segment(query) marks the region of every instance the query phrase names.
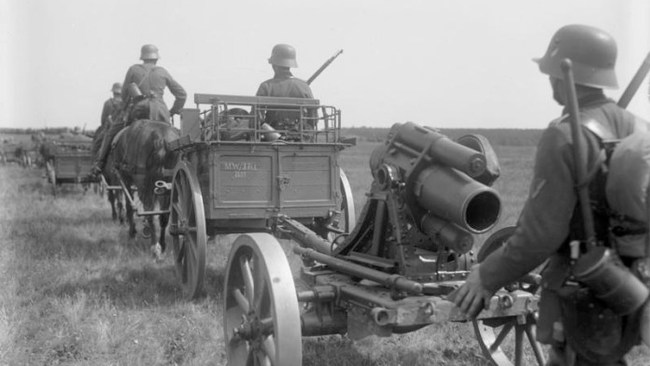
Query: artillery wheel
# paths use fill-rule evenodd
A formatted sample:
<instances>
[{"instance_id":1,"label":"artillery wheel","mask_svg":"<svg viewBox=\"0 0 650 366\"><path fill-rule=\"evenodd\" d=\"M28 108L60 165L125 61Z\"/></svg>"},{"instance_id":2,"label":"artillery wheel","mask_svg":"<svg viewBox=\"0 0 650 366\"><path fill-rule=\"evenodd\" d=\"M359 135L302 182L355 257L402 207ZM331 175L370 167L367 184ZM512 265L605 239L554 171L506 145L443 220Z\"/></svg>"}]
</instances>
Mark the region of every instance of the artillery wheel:
<instances>
[{"instance_id":1,"label":"artillery wheel","mask_svg":"<svg viewBox=\"0 0 650 366\"><path fill-rule=\"evenodd\" d=\"M225 300L224 325L228 364L232 366L243 365L300 365L302 360L301 327L299 309L293 277L285 254L277 240L268 233L254 233L240 235L234 242L229 256L225 282L224 295Z\"/></svg>"},{"instance_id":2,"label":"artillery wheel","mask_svg":"<svg viewBox=\"0 0 650 366\"><path fill-rule=\"evenodd\" d=\"M474 320L473 324L476 336L484 355L497 366L520 366L526 364L523 359L525 344L524 335L534 355L537 364L541 366L545 365L545 357L541 345L536 340L536 324L535 313L527 316L514 317L479 320ZM514 351L503 346L505 341L510 340L509 335L514 335Z\"/></svg>"},{"instance_id":3,"label":"artillery wheel","mask_svg":"<svg viewBox=\"0 0 650 366\"><path fill-rule=\"evenodd\" d=\"M476 336L484 355L497 366L519 366L525 364L523 359L525 344L528 343L538 365L542 366L546 363L543 349L536 339L536 322L537 312L526 316L517 316L478 320L473 320L473 325ZM503 228L495 232L488 238L480 249L477 255L478 262L482 262L489 254L505 244L506 240L515 232L515 226ZM538 291L539 285L527 277L516 282L513 289L519 289L534 293ZM512 341L514 336L514 350L509 347L505 347L505 343ZM525 334L527 342L523 340Z\"/></svg>"},{"instance_id":4,"label":"artillery wheel","mask_svg":"<svg viewBox=\"0 0 650 366\"><path fill-rule=\"evenodd\" d=\"M184 297L189 300L197 297L202 290L205 271L205 266L207 239L203 200L199 185L194 175L186 164L182 163L181 167L176 170L172 183L170 206L170 223L169 232L172 238L172 245L177 274L180 279Z\"/></svg>"}]
</instances>

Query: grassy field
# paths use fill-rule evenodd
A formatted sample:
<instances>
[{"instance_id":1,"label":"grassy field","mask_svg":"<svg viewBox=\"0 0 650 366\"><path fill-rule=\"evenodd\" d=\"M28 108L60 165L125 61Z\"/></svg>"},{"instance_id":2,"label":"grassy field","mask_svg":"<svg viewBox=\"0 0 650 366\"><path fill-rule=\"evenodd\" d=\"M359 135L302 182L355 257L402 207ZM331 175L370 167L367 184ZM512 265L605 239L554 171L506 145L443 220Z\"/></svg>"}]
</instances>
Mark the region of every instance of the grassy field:
<instances>
[{"instance_id":1,"label":"grassy field","mask_svg":"<svg viewBox=\"0 0 650 366\"><path fill-rule=\"evenodd\" d=\"M109 205L104 198L75 186L64 186L56 198L52 197L41 171L8 165L0 168L0 342L0 365L224 365L226 360L222 324L222 295L225 267L232 237L220 237L208 243L206 296L194 302L183 301L170 256L160 263L153 263L144 239L129 240L125 228L111 222ZM470 325L448 323L425 328L415 332L384 338L373 337L354 342L343 336L304 338L303 343L303 365L358 365L377 366L400 365L486 365ZM497 148L503 175L494 187L501 193L505 207L499 227L514 223L525 198L528 187L533 149L518 147ZM367 161L373 145L365 143L344 152L341 162L353 185L356 203L359 210L371 180ZM632 366L650 364L650 352L643 348L634 350ZM290 257L290 243L284 242L285 249Z\"/></svg>"}]
</instances>

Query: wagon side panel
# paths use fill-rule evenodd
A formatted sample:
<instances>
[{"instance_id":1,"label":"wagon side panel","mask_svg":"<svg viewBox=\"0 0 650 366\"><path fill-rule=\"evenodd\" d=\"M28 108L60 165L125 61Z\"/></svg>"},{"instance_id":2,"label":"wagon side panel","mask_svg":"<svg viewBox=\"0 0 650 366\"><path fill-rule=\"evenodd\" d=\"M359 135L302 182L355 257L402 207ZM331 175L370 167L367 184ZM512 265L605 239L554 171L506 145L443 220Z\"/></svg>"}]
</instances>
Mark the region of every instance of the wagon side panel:
<instances>
[{"instance_id":1,"label":"wagon side panel","mask_svg":"<svg viewBox=\"0 0 650 366\"><path fill-rule=\"evenodd\" d=\"M279 203L282 213L294 218L325 217L330 211L335 209L338 192L338 179L337 151L331 146L312 146L308 149L302 149L298 147L289 147L279 152L279 174L278 179Z\"/></svg>"}]
</instances>

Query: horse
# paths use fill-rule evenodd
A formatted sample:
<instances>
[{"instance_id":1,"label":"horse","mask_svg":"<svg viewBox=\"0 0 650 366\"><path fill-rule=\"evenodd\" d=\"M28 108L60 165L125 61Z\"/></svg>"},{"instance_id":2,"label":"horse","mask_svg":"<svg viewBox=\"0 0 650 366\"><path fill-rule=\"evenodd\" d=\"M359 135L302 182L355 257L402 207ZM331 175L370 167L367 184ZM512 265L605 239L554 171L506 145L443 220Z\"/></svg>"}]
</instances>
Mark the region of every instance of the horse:
<instances>
[{"instance_id":1,"label":"horse","mask_svg":"<svg viewBox=\"0 0 650 366\"><path fill-rule=\"evenodd\" d=\"M168 148L168 143L180 137L180 131L168 123L144 119L140 119L133 122L115 137L114 146L112 150L115 169L122 180L124 188L128 190L131 197L133 197L132 185L136 187L138 195L145 212L153 212L158 202L158 207L165 209L169 207L170 199L168 194L159 195L153 193L157 181L171 182L171 177L164 171L170 171L175 167L178 157L176 152ZM151 248L158 260L166 250L165 235L165 230L169 221L169 213L158 213L160 233L157 237L154 227L153 215L147 215L143 232L150 231ZM133 218L134 208L128 199L126 210L130 237L134 239L136 232L135 223Z\"/></svg>"},{"instance_id":2,"label":"horse","mask_svg":"<svg viewBox=\"0 0 650 366\"><path fill-rule=\"evenodd\" d=\"M119 220L119 224L124 224L125 219L124 214L124 197L122 191L120 190L107 189L107 198L111 207L113 221ZM106 161L105 169L102 174L108 186L119 186L119 181L114 170L114 161L112 152L109 152ZM92 156L96 157L101 146L104 136L106 132L106 128L102 125L96 129L94 136L91 150L92 152Z\"/></svg>"}]
</instances>

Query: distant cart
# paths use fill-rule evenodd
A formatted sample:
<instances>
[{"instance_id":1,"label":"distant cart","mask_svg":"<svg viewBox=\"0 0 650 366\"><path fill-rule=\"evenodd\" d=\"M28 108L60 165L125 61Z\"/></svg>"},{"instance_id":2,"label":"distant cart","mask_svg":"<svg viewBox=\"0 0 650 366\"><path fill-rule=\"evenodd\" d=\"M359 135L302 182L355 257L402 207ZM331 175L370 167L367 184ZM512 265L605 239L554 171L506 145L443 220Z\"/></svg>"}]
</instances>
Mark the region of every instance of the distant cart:
<instances>
[{"instance_id":1,"label":"distant cart","mask_svg":"<svg viewBox=\"0 0 650 366\"><path fill-rule=\"evenodd\" d=\"M91 142L49 142L41 152L44 156L47 181L51 184L52 194L56 195L58 186L62 184L80 184L86 192L91 184L96 184L100 181L90 175L93 163L93 155L91 149Z\"/></svg>"}]
</instances>

